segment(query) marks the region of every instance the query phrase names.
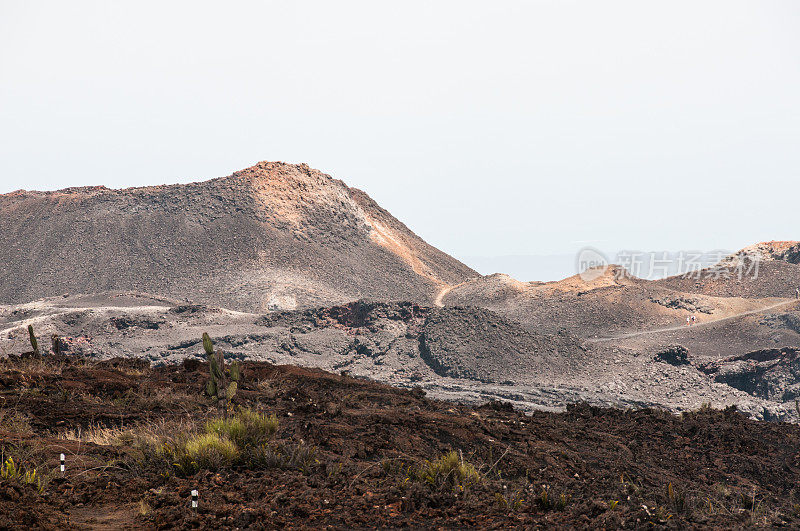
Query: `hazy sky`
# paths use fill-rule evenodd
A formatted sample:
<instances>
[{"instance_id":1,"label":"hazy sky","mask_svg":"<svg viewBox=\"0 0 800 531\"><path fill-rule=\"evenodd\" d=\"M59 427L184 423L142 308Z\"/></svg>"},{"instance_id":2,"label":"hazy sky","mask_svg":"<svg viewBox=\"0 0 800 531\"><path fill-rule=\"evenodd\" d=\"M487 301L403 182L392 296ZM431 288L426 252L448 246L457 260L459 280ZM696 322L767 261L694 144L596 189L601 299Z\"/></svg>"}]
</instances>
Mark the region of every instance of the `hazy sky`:
<instances>
[{"instance_id":1,"label":"hazy sky","mask_svg":"<svg viewBox=\"0 0 800 531\"><path fill-rule=\"evenodd\" d=\"M349 2L343 1L147 2L0 0L0 192L99 184L116 187L195 181L225 175L261 160L303 161L365 191L432 244L458 257L570 253L587 243L605 249L734 249L762 239L800 239L800 11L799 1L501 1Z\"/></svg>"}]
</instances>

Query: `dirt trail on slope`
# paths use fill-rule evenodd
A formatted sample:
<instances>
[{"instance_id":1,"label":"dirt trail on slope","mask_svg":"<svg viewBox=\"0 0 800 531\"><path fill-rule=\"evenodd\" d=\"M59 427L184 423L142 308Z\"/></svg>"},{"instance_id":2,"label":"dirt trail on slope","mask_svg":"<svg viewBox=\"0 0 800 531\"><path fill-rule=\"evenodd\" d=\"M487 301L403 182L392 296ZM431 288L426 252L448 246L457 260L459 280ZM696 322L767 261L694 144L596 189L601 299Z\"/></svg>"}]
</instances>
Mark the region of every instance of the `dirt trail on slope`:
<instances>
[{"instance_id":1,"label":"dirt trail on slope","mask_svg":"<svg viewBox=\"0 0 800 531\"><path fill-rule=\"evenodd\" d=\"M451 290L455 287L446 283L433 273L429 267L421 261L412 249L393 234L391 230L380 223L367 216L367 219L373 229L371 236L374 241L399 257L409 265L416 274L431 281L441 287L434 300L434 304L438 307L443 307L442 298Z\"/></svg>"},{"instance_id":2,"label":"dirt trail on slope","mask_svg":"<svg viewBox=\"0 0 800 531\"><path fill-rule=\"evenodd\" d=\"M464 285L475 279L471 279L467 281L457 284L451 285L442 283L442 286L436 296L434 300L435 306L440 307L444 307L443 298L449 294L452 290Z\"/></svg>"},{"instance_id":3,"label":"dirt trail on slope","mask_svg":"<svg viewBox=\"0 0 800 531\"><path fill-rule=\"evenodd\" d=\"M794 299L792 299L758 309L745 312L717 319L701 322L691 326L691 329L695 329L745 316L763 312L798 302ZM684 330L689 329L689 326L683 324L676 326L663 328L643 331L611 337L599 338L591 338L586 341L593 342L605 342L632 338L641 336L673 331Z\"/></svg>"},{"instance_id":4,"label":"dirt trail on slope","mask_svg":"<svg viewBox=\"0 0 800 531\"><path fill-rule=\"evenodd\" d=\"M434 302L435 306L440 307L444 307L443 298L456 286L448 285L444 285L440 290L435 298Z\"/></svg>"},{"instance_id":5,"label":"dirt trail on slope","mask_svg":"<svg viewBox=\"0 0 800 531\"><path fill-rule=\"evenodd\" d=\"M371 237L374 242L386 248L399 257L410 266L415 273L437 283L443 282L432 272L428 266L423 263L409 246L402 242L389 228L367 216L366 218L373 230Z\"/></svg>"}]
</instances>

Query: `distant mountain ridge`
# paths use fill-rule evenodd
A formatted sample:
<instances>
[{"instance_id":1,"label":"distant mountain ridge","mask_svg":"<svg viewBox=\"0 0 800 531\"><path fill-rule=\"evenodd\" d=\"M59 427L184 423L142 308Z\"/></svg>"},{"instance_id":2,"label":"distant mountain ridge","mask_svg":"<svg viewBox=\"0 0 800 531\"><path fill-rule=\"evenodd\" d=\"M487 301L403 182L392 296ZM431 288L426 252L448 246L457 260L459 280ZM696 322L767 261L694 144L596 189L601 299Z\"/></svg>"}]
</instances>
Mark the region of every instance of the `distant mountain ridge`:
<instances>
[{"instance_id":1,"label":"distant mountain ridge","mask_svg":"<svg viewBox=\"0 0 800 531\"><path fill-rule=\"evenodd\" d=\"M403 300L431 304L441 289L479 275L475 271L422 240L364 193L304 164L262 162L231 175L203 182L114 190L98 186L43 192L15 191L0 197L0 303L18 303L64 293L90 293L109 290L131 290L180 298L247 311L337 304L366 297L387 300Z\"/></svg>"},{"instance_id":2,"label":"distant mountain ridge","mask_svg":"<svg viewBox=\"0 0 800 531\"><path fill-rule=\"evenodd\" d=\"M774 297L794 297L796 288L800 288L800 241L768 241L750 245L724 258L717 264L704 270L690 274L670 277L655 281L658 286L687 292L718 296L751 298Z\"/></svg>"}]
</instances>

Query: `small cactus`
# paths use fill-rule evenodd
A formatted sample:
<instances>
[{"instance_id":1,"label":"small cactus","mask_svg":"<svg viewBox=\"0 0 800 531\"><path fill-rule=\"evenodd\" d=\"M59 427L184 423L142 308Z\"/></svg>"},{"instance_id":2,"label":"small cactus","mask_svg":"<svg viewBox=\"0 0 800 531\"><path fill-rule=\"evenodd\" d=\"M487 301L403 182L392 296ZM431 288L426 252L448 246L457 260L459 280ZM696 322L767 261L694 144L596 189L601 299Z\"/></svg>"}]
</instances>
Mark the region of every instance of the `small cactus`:
<instances>
[{"instance_id":1,"label":"small cactus","mask_svg":"<svg viewBox=\"0 0 800 531\"><path fill-rule=\"evenodd\" d=\"M34 330L32 325L28 325L29 338L34 355L34 356L39 357L42 355L39 349L38 342L35 335Z\"/></svg>"},{"instance_id":2,"label":"small cactus","mask_svg":"<svg viewBox=\"0 0 800 531\"><path fill-rule=\"evenodd\" d=\"M238 361L232 362L230 368L226 368L224 354L223 350L215 350L212 341L207 333L203 333L203 346L209 362L209 366L210 378L206 385L206 394L213 398L217 399L219 407L223 410L223 414L227 418L230 403L236 393L241 375L241 370Z\"/></svg>"}]
</instances>

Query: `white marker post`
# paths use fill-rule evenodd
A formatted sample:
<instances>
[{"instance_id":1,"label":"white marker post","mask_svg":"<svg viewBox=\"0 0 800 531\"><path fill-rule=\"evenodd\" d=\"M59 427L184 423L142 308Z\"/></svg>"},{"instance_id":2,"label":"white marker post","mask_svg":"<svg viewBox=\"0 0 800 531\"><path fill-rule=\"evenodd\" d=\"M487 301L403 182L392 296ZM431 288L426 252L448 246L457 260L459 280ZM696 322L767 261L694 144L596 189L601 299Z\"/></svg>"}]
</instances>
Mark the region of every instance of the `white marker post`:
<instances>
[{"instance_id":1,"label":"white marker post","mask_svg":"<svg viewBox=\"0 0 800 531\"><path fill-rule=\"evenodd\" d=\"M65 473L65 454L61 452L60 457L60 470L62 477Z\"/></svg>"},{"instance_id":2,"label":"white marker post","mask_svg":"<svg viewBox=\"0 0 800 531\"><path fill-rule=\"evenodd\" d=\"M192 509L197 509L198 507L198 491L196 490L192 490L191 493L191 505Z\"/></svg>"}]
</instances>

